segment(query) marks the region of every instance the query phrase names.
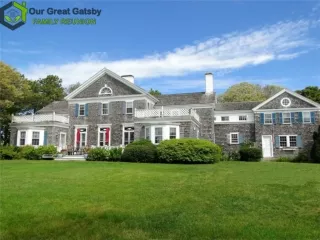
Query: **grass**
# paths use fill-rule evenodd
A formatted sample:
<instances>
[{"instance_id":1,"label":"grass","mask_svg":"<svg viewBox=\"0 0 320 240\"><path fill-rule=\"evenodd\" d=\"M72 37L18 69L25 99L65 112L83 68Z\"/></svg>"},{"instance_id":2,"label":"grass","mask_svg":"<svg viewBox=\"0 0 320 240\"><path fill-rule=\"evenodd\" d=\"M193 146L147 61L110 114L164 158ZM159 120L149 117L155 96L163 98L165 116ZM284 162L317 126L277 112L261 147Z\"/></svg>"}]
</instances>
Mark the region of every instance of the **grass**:
<instances>
[{"instance_id":1,"label":"grass","mask_svg":"<svg viewBox=\"0 0 320 240\"><path fill-rule=\"evenodd\" d=\"M258 163L226 162L210 165L179 165L91 162L25 161L0 161L1 171L1 186L0 239L156 239L320 239L320 165L267 162Z\"/></svg>"}]
</instances>

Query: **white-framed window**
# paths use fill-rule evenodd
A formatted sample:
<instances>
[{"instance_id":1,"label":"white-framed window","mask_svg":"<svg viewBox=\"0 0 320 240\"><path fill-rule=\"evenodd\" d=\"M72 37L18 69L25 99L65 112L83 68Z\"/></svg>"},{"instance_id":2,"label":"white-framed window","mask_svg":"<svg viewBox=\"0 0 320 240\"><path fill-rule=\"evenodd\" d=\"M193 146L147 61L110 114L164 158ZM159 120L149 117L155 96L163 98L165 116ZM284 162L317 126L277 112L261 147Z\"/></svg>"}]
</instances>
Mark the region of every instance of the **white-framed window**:
<instances>
[{"instance_id":1,"label":"white-framed window","mask_svg":"<svg viewBox=\"0 0 320 240\"><path fill-rule=\"evenodd\" d=\"M98 143L99 141L99 146L101 147L105 146L109 146L110 144L111 132L109 127L103 127L99 128L99 139Z\"/></svg>"},{"instance_id":2,"label":"white-framed window","mask_svg":"<svg viewBox=\"0 0 320 240\"><path fill-rule=\"evenodd\" d=\"M270 113L265 113L264 116L264 123L267 124L272 124L272 114Z\"/></svg>"},{"instance_id":3,"label":"white-framed window","mask_svg":"<svg viewBox=\"0 0 320 240\"><path fill-rule=\"evenodd\" d=\"M291 114L289 113L282 113L283 120L283 124L290 124L291 122Z\"/></svg>"},{"instance_id":4,"label":"white-framed window","mask_svg":"<svg viewBox=\"0 0 320 240\"><path fill-rule=\"evenodd\" d=\"M311 123L311 112L303 112L303 122L306 123Z\"/></svg>"},{"instance_id":5,"label":"white-framed window","mask_svg":"<svg viewBox=\"0 0 320 240\"><path fill-rule=\"evenodd\" d=\"M102 110L102 115L108 115L109 113L109 103L102 103L102 108L101 106Z\"/></svg>"},{"instance_id":6,"label":"white-framed window","mask_svg":"<svg viewBox=\"0 0 320 240\"><path fill-rule=\"evenodd\" d=\"M79 127L75 129L75 137L74 135L75 143L75 147L80 148L87 146L87 128L85 127Z\"/></svg>"},{"instance_id":7,"label":"white-framed window","mask_svg":"<svg viewBox=\"0 0 320 240\"><path fill-rule=\"evenodd\" d=\"M151 102L147 102L147 109L152 109L153 108L153 104Z\"/></svg>"},{"instance_id":8,"label":"white-framed window","mask_svg":"<svg viewBox=\"0 0 320 240\"><path fill-rule=\"evenodd\" d=\"M200 133L198 129L196 134L198 135L196 135L197 139L199 139L199 135Z\"/></svg>"},{"instance_id":9,"label":"white-framed window","mask_svg":"<svg viewBox=\"0 0 320 240\"><path fill-rule=\"evenodd\" d=\"M177 131L176 127L170 127L170 131L169 136L170 139L176 139L177 135L177 134L176 130Z\"/></svg>"},{"instance_id":10,"label":"white-framed window","mask_svg":"<svg viewBox=\"0 0 320 240\"><path fill-rule=\"evenodd\" d=\"M161 127L155 127L155 144L157 144L161 142L163 137L163 128Z\"/></svg>"},{"instance_id":11,"label":"white-framed window","mask_svg":"<svg viewBox=\"0 0 320 240\"><path fill-rule=\"evenodd\" d=\"M85 104L79 104L79 114L77 115L81 116L85 116Z\"/></svg>"},{"instance_id":12,"label":"white-framed window","mask_svg":"<svg viewBox=\"0 0 320 240\"><path fill-rule=\"evenodd\" d=\"M284 107L289 107L291 104L291 100L288 98L282 98L281 101L281 105Z\"/></svg>"},{"instance_id":13,"label":"white-framed window","mask_svg":"<svg viewBox=\"0 0 320 240\"><path fill-rule=\"evenodd\" d=\"M133 102L126 102L126 113L129 114L133 114Z\"/></svg>"},{"instance_id":14,"label":"white-framed window","mask_svg":"<svg viewBox=\"0 0 320 240\"><path fill-rule=\"evenodd\" d=\"M105 86L100 89L99 94L100 95L112 95L113 93L111 88L107 86L107 84L105 84Z\"/></svg>"},{"instance_id":15,"label":"white-framed window","mask_svg":"<svg viewBox=\"0 0 320 240\"><path fill-rule=\"evenodd\" d=\"M297 136L295 135L282 135L284 136L279 136L279 141L280 147L297 147Z\"/></svg>"},{"instance_id":16,"label":"white-framed window","mask_svg":"<svg viewBox=\"0 0 320 240\"><path fill-rule=\"evenodd\" d=\"M32 145L35 146L39 146L40 142L40 132L36 131L33 131L32 134Z\"/></svg>"},{"instance_id":17,"label":"white-framed window","mask_svg":"<svg viewBox=\"0 0 320 240\"><path fill-rule=\"evenodd\" d=\"M221 116L221 121L229 121L229 116Z\"/></svg>"},{"instance_id":18,"label":"white-framed window","mask_svg":"<svg viewBox=\"0 0 320 240\"><path fill-rule=\"evenodd\" d=\"M230 144L239 144L239 133L230 133Z\"/></svg>"},{"instance_id":19,"label":"white-framed window","mask_svg":"<svg viewBox=\"0 0 320 240\"><path fill-rule=\"evenodd\" d=\"M247 115L242 115L240 116L239 117L239 121L247 121Z\"/></svg>"},{"instance_id":20,"label":"white-framed window","mask_svg":"<svg viewBox=\"0 0 320 240\"><path fill-rule=\"evenodd\" d=\"M21 131L20 134L20 146L24 146L26 143L26 131Z\"/></svg>"},{"instance_id":21,"label":"white-framed window","mask_svg":"<svg viewBox=\"0 0 320 240\"><path fill-rule=\"evenodd\" d=\"M134 141L134 127L124 127L123 130L123 137L124 137L123 141L124 145L128 145L130 143Z\"/></svg>"},{"instance_id":22,"label":"white-framed window","mask_svg":"<svg viewBox=\"0 0 320 240\"><path fill-rule=\"evenodd\" d=\"M145 139L150 140L150 129L151 128L147 127L145 129Z\"/></svg>"}]
</instances>

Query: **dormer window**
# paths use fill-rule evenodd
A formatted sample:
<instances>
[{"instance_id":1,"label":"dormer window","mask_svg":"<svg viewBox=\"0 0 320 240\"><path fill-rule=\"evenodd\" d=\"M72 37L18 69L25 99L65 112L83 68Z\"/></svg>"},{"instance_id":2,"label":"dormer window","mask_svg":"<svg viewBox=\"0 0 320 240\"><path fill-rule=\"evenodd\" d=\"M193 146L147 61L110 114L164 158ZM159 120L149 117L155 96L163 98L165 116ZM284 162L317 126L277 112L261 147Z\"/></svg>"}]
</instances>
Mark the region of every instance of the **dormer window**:
<instances>
[{"instance_id":1,"label":"dormer window","mask_svg":"<svg viewBox=\"0 0 320 240\"><path fill-rule=\"evenodd\" d=\"M100 89L99 94L100 95L112 95L113 93L111 88L107 86L107 84L105 84L105 86Z\"/></svg>"}]
</instances>

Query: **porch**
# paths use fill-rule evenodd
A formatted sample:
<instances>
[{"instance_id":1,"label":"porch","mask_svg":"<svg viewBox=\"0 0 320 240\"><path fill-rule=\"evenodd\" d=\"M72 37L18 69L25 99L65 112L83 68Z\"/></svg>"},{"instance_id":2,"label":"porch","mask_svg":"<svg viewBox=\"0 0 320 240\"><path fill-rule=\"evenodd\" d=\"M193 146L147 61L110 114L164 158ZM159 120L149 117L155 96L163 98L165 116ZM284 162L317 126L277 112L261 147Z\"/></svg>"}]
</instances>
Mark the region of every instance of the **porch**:
<instances>
[{"instance_id":1,"label":"porch","mask_svg":"<svg viewBox=\"0 0 320 240\"><path fill-rule=\"evenodd\" d=\"M16 116L13 115L12 118L12 123L30 123L49 122L58 122L66 124L69 124L69 116L67 115L61 114L57 114L54 112L51 113L41 114L24 115Z\"/></svg>"}]
</instances>

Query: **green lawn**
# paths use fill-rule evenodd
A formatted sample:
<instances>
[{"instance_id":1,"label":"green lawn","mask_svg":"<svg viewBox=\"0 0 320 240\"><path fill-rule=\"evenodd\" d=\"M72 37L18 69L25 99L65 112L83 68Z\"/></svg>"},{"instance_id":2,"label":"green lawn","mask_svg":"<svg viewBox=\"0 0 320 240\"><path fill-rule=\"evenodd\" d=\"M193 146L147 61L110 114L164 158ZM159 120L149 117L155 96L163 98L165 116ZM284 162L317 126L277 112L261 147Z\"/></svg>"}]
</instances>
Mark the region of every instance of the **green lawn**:
<instances>
[{"instance_id":1,"label":"green lawn","mask_svg":"<svg viewBox=\"0 0 320 240\"><path fill-rule=\"evenodd\" d=\"M1 173L1 210L0 214L1 228L0 239L123 239L263 239L320 239L320 165L310 164L278 163L266 162L259 163L226 162L210 165L178 165L123 163L91 162L25 161L0 161Z\"/></svg>"}]
</instances>

